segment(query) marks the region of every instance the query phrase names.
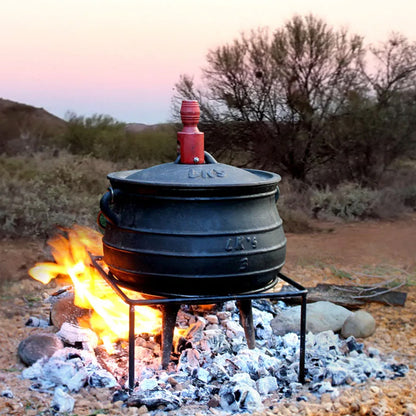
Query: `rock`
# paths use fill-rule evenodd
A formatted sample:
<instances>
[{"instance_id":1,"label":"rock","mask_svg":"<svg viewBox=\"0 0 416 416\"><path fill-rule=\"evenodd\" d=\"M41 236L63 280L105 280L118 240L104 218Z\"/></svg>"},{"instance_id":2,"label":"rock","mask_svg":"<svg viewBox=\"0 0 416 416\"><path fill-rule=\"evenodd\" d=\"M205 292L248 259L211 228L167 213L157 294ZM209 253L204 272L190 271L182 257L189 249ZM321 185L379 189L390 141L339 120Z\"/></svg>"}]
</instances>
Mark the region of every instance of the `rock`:
<instances>
[{"instance_id":1,"label":"rock","mask_svg":"<svg viewBox=\"0 0 416 416\"><path fill-rule=\"evenodd\" d=\"M29 366L33 364L41 358L45 357L49 358L58 350L64 348L64 345L60 338L54 334L48 333L40 333L29 335L25 340L21 341L18 347L18 354L20 358L25 364Z\"/></svg>"},{"instance_id":2,"label":"rock","mask_svg":"<svg viewBox=\"0 0 416 416\"><path fill-rule=\"evenodd\" d=\"M350 315L346 320L343 325L341 330L341 334L344 338L348 338L349 336L353 336L356 338L365 338L371 336L375 332L376 324L375 320L372 315L367 312L363 310L358 310Z\"/></svg>"},{"instance_id":3,"label":"rock","mask_svg":"<svg viewBox=\"0 0 416 416\"><path fill-rule=\"evenodd\" d=\"M78 322L79 318L84 318L90 316L91 311L87 309L80 308L74 305L74 292L67 291L55 297L50 301L52 304L50 314L50 318L52 323L56 328L60 329L63 323L66 322L76 325Z\"/></svg>"},{"instance_id":4,"label":"rock","mask_svg":"<svg viewBox=\"0 0 416 416\"><path fill-rule=\"evenodd\" d=\"M340 330L346 320L351 314L349 310L341 306L325 301L320 301L311 304L307 304L306 332L318 333L323 331L332 330L334 333ZM275 335L283 335L290 332L299 333L300 331L300 305L278 312L280 313L270 322Z\"/></svg>"}]
</instances>

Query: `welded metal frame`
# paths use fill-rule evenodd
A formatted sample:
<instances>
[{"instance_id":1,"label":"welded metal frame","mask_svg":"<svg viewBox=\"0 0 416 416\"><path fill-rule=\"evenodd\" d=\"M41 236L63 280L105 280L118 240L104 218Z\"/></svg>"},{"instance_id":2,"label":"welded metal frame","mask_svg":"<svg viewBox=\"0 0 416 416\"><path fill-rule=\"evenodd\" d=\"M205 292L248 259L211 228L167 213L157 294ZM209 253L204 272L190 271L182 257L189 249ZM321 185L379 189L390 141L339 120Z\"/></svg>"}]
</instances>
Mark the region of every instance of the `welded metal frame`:
<instances>
[{"instance_id":1,"label":"welded metal frame","mask_svg":"<svg viewBox=\"0 0 416 416\"><path fill-rule=\"evenodd\" d=\"M174 322L166 322L168 326L174 326L176 321L176 314L182 304L195 305L219 303L234 300L239 304L240 313L240 317L244 320L252 321L251 301L255 299L288 299L301 296L300 329L300 343L299 370L298 381L303 384L305 380L305 353L306 331L306 304L307 290L301 285L282 273L278 272L277 277L290 284L295 290L287 290L279 292L267 292L266 290L270 289L270 285L261 292L223 295L209 295L162 297L154 297L143 299L130 299L123 291L119 281L113 276L111 272L106 273L98 262L102 260L102 256L91 256L92 263L101 275L117 294L129 307L129 380L128 384L130 393L134 390L135 370L134 366L135 358L135 306L154 306L158 305L164 307L164 318ZM250 343L251 334L247 334L246 325L243 325L246 333L246 336L249 347L254 348ZM175 313L169 313L170 310Z\"/></svg>"}]
</instances>

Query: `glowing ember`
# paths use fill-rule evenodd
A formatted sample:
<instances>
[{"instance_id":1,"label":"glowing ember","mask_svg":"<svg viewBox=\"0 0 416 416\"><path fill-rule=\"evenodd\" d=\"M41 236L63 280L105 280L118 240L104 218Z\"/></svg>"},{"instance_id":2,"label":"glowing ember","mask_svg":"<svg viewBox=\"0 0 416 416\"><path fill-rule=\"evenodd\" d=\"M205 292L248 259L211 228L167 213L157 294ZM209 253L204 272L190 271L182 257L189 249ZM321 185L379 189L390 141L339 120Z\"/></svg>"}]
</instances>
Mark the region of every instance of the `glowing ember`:
<instances>
[{"instance_id":1,"label":"glowing ember","mask_svg":"<svg viewBox=\"0 0 416 416\"><path fill-rule=\"evenodd\" d=\"M100 338L109 353L112 349L112 343L120 339L128 339L129 326L128 317L129 308L100 275L98 271L92 266L89 253L95 256L102 256L102 235L87 227L75 226L71 229L66 230L66 236L58 235L51 239L48 243L51 247L55 263L39 263L29 270L30 276L39 281L46 284L58 276L66 276L71 279L74 290L74 303L77 307L94 310L88 322L80 321L79 325L91 327ZM141 306L135 308L135 333L156 333L160 331L161 321L161 312L150 307ZM140 298L138 292L124 291L130 298Z\"/></svg>"}]
</instances>

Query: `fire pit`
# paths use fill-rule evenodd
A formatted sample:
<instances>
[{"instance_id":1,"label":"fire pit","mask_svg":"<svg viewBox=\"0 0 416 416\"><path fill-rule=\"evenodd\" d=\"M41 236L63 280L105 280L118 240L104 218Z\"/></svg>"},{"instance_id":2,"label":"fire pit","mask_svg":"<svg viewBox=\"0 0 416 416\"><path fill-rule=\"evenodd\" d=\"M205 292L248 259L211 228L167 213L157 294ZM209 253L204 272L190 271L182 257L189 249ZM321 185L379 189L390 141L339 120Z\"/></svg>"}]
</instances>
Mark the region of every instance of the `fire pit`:
<instances>
[{"instance_id":1,"label":"fire pit","mask_svg":"<svg viewBox=\"0 0 416 416\"><path fill-rule=\"evenodd\" d=\"M134 379L134 305L161 305L163 310L162 347L162 366L167 368L172 347L172 342L177 313L181 304L206 304L237 300L241 319L249 348L255 347L251 300L255 298L289 297L302 296L301 345L299 380L303 382L305 333L306 289L280 273L285 260L286 240L276 205L279 196L278 183L281 177L274 173L249 169L242 169L219 163L204 150L203 134L197 128L200 112L197 101L183 101L181 111L183 130L177 134L180 153L176 161L142 170L116 172L108 175L111 186L100 202L101 213L106 219L103 241L104 261L110 270L107 274L100 265L99 258L92 259L96 268L130 307L130 368L129 383L132 390ZM265 292L274 286L279 278L291 284L294 290L278 294ZM124 295L123 287L147 294L148 299L138 301Z\"/></svg>"}]
</instances>

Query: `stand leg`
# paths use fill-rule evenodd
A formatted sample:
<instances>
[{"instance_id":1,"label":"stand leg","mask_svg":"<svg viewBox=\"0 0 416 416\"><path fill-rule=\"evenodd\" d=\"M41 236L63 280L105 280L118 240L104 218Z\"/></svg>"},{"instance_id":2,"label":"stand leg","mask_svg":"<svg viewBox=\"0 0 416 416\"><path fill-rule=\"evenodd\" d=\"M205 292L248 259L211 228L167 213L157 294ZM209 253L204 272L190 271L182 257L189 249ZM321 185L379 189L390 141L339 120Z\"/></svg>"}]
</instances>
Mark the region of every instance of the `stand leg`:
<instances>
[{"instance_id":1,"label":"stand leg","mask_svg":"<svg viewBox=\"0 0 416 416\"><path fill-rule=\"evenodd\" d=\"M129 379L128 383L129 387L130 394L134 388L135 376L135 309L133 305L130 305L129 308Z\"/></svg>"},{"instance_id":2,"label":"stand leg","mask_svg":"<svg viewBox=\"0 0 416 416\"><path fill-rule=\"evenodd\" d=\"M305 380L305 353L306 331L306 294L303 294L301 301L301 312L300 325L301 323L300 332L300 346L299 367L299 382L303 384Z\"/></svg>"},{"instance_id":3,"label":"stand leg","mask_svg":"<svg viewBox=\"0 0 416 416\"><path fill-rule=\"evenodd\" d=\"M161 362L163 370L167 368L169 363L172 349L173 338L177 315L180 306L177 304L166 304L163 306L162 329L162 338L161 342L162 352L162 358Z\"/></svg>"},{"instance_id":4,"label":"stand leg","mask_svg":"<svg viewBox=\"0 0 416 416\"><path fill-rule=\"evenodd\" d=\"M244 329L247 343L249 349L254 349L256 345L255 344L255 333L253 321L252 306L251 299L243 299L236 302L239 309L240 315L240 321Z\"/></svg>"}]
</instances>

